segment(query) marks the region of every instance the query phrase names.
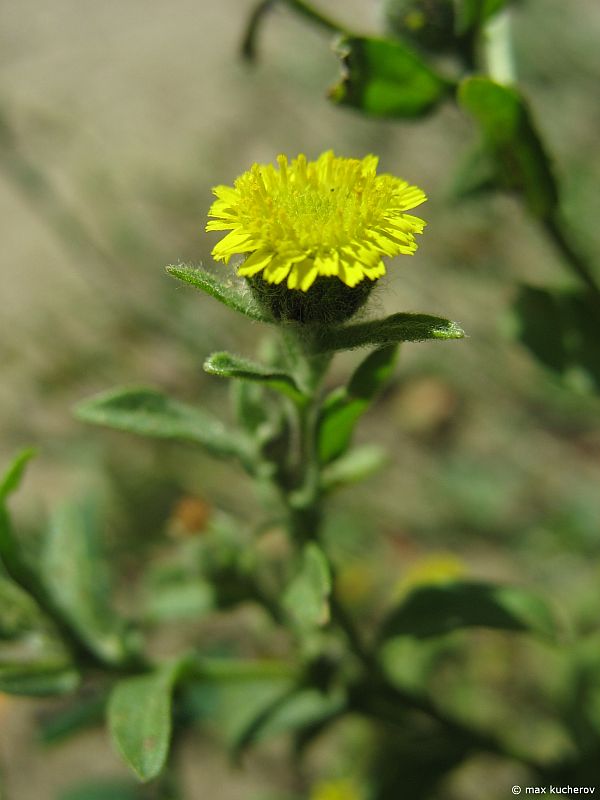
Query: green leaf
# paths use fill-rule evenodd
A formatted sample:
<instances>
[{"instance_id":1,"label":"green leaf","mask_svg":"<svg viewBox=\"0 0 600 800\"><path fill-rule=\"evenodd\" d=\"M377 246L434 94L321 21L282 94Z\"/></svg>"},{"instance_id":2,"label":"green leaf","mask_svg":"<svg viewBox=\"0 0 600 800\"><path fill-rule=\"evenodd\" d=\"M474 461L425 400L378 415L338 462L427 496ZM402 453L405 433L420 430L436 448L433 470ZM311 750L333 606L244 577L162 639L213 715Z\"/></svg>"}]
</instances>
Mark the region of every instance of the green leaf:
<instances>
[{"instance_id":1,"label":"green leaf","mask_svg":"<svg viewBox=\"0 0 600 800\"><path fill-rule=\"evenodd\" d=\"M300 689L295 687L278 696L258 713L239 734L233 746L234 756L239 758L248 747L270 738L293 732L297 732L338 716L346 707L345 695L339 693L328 696L315 689Z\"/></svg>"},{"instance_id":2,"label":"green leaf","mask_svg":"<svg viewBox=\"0 0 600 800\"><path fill-rule=\"evenodd\" d=\"M40 721L39 732L41 741L45 744L51 744L64 741L82 731L99 725L103 723L105 716L107 700L107 694L105 690L95 691L90 695L89 690L80 693L59 706L51 709L43 715Z\"/></svg>"},{"instance_id":3,"label":"green leaf","mask_svg":"<svg viewBox=\"0 0 600 800\"><path fill-rule=\"evenodd\" d=\"M458 324L443 318L424 314L404 313L397 313L386 318L332 328L324 328L316 334L313 344L314 352L320 353L347 350L373 345L380 346L395 344L402 341L413 342L436 339L443 340L464 338L465 334Z\"/></svg>"},{"instance_id":4,"label":"green leaf","mask_svg":"<svg viewBox=\"0 0 600 800\"><path fill-rule=\"evenodd\" d=\"M175 686L183 670L183 661L168 664L149 674L125 679L117 683L110 697L108 708L108 723L111 736L124 760L141 781L148 781L156 777L164 767L168 754L172 730L172 697Z\"/></svg>"},{"instance_id":5,"label":"green leaf","mask_svg":"<svg viewBox=\"0 0 600 800\"><path fill-rule=\"evenodd\" d=\"M288 396L297 402L303 402L304 396L292 376L283 371L272 368L226 352L213 353L204 363L204 369L207 373L221 377L234 378L261 383Z\"/></svg>"},{"instance_id":6,"label":"green leaf","mask_svg":"<svg viewBox=\"0 0 600 800\"><path fill-rule=\"evenodd\" d=\"M41 627L44 621L37 606L30 596L11 581L0 576L0 639L12 639L17 638L25 632L29 632Z\"/></svg>"},{"instance_id":7,"label":"green leaf","mask_svg":"<svg viewBox=\"0 0 600 800\"><path fill-rule=\"evenodd\" d=\"M596 298L583 291L571 291L551 290L525 285L521 285L514 307L518 338L539 361L562 378L567 384L579 388L600 391L600 352L598 345L600 338L600 312Z\"/></svg>"},{"instance_id":8,"label":"green leaf","mask_svg":"<svg viewBox=\"0 0 600 800\"><path fill-rule=\"evenodd\" d=\"M109 780L100 782L96 779L92 782L85 782L72 787L64 792L59 796L58 800L142 800L142 796L137 787L132 786L122 781L115 781Z\"/></svg>"},{"instance_id":9,"label":"green leaf","mask_svg":"<svg viewBox=\"0 0 600 800\"><path fill-rule=\"evenodd\" d=\"M246 457L250 445L242 434L227 429L222 423L207 412L174 400L153 389L132 387L115 389L95 396L80 403L75 409L75 414L79 420L150 437L179 440L201 445L213 455Z\"/></svg>"},{"instance_id":10,"label":"green leaf","mask_svg":"<svg viewBox=\"0 0 600 800\"><path fill-rule=\"evenodd\" d=\"M185 283L206 293L230 308L256 321L267 323L273 322L272 318L266 315L253 298L248 291L243 290L233 282L223 283L210 273L202 269L181 265L171 265L166 268L168 273Z\"/></svg>"},{"instance_id":11,"label":"green leaf","mask_svg":"<svg viewBox=\"0 0 600 800\"><path fill-rule=\"evenodd\" d=\"M531 212L540 217L548 219L558 208L558 189L549 157L538 134L526 103L516 89L496 83L487 77L467 77L459 86L458 99L463 108L475 118L482 131L484 142L496 160L497 168L497 179L501 188L517 191L522 194Z\"/></svg>"},{"instance_id":12,"label":"green leaf","mask_svg":"<svg viewBox=\"0 0 600 800\"><path fill-rule=\"evenodd\" d=\"M386 453L379 447L374 445L354 448L323 468L321 476L321 485L324 490L328 491L364 480L381 469L387 461Z\"/></svg>"},{"instance_id":13,"label":"green leaf","mask_svg":"<svg viewBox=\"0 0 600 800\"><path fill-rule=\"evenodd\" d=\"M397 358L398 345L394 344L379 348L368 355L358 367L351 378L347 388L343 388L332 393L324 403L318 429L318 444L319 456L322 463L328 463L344 452L350 443L356 423L369 406L374 398L387 382L392 374Z\"/></svg>"},{"instance_id":14,"label":"green leaf","mask_svg":"<svg viewBox=\"0 0 600 800\"><path fill-rule=\"evenodd\" d=\"M421 117L433 109L449 92L454 85L430 68L423 59L399 41L365 37L344 36L339 41L337 52L342 62L342 79L330 89L329 98L337 104L357 109L367 114L381 117L408 118Z\"/></svg>"},{"instance_id":15,"label":"green leaf","mask_svg":"<svg viewBox=\"0 0 600 800\"><path fill-rule=\"evenodd\" d=\"M527 631L547 637L554 637L556 630L554 619L545 602L535 594L519 587L473 582L456 581L441 585L429 585L416 588L407 597L384 621L379 636L381 641L397 636L409 636L424 638L442 635L461 628L472 627L486 627L510 631Z\"/></svg>"},{"instance_id":16,"label":"green leaf","mask_svg":"<svg viewBox=\"0 0 600 800\"><path fill-rule=\"evenodd\" d=\"M455 0L456 18L456 31L460 36L474 29L479 28L489 19L507 5L507 0Z\"/></svg>"},{"instance_id":17,"label":"green leaf","mask_svg":"<svg viewBox=\"0 0 600 800\"><path fill-rule=\"evenodd\" d=\"M3 476L0 481L0 503L4 502L7 497L19 488L25 469L29 461L36 455L36 450L29 448L20 452L14 459Z\"/></svg>"},{"instance_id":18,"label":"green leaf","mask_svg":"<svg viewBox=\"0 0 600 800\"><path fill-rule=\"evenodd\" d=\"M101 540L96 506L89 502L83 502L78 504L64 505L53 515L45 538L41 572L46 587L62 617L82 641L104 662L117 663L123 660L126 654L123 625L109 605L109 582L101 552Z\"/></svg>"},{"instance_id":19,"label":"green leaf","mask_svg":"<svg viewBox=\"0 0 600 800\"><path fill-rule=\"evenodd\" d=\"M76 670L69 664L52 662L34 662L30 663L0 663L0 691L8 694L37 697L52 696L75 691L79 682L79 676Z\"/></svg>"},{"instance_id":20,"label":"green leaf","mask_svg":"<svg viewBox=\"0 0 600 800\"><path fill-rule=\"evenodd\" d=\"M284 607L294 622L301 628L305 629L318 628L328 623L330 617L329 598L331 591L331 576L328 562L325 555L317 544L310 542L304 548L301 558L300 569L285 592L282 601Z\"/></svg>"}]
</instances>

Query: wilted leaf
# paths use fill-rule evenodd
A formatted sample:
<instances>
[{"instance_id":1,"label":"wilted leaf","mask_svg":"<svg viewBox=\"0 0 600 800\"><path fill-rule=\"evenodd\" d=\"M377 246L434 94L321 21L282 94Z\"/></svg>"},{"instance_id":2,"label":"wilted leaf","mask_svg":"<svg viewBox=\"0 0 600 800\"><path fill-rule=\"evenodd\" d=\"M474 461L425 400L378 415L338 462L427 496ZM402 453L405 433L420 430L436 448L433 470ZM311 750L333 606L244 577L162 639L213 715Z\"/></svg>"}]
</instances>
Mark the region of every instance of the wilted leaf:
<instances>
[{"instance_id":1,"label":"wilted leaf","mask_svg":"<svg viewBox=\"0 0 600 800\"><path fill-rule=\"evenodd\" d=\"M354 108L367 114L384 117L411 118L423 116L438 104L449 92L453 84L438 74L419 56L402 43L398 41L364 37L345 36L339 42L337 51L341 59L343 72L341 81L330 89L330 98L334 103Z\"/></svg>"}]
</instances>

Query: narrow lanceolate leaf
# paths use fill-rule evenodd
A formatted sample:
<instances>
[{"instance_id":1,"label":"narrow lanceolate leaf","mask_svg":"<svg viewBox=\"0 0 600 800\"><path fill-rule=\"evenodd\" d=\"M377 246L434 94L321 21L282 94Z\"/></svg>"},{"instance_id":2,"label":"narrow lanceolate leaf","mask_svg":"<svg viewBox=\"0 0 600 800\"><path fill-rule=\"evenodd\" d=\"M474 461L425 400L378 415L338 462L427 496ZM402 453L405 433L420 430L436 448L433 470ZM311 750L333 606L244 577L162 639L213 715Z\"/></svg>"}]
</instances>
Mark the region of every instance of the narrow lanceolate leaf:
<instances>
[{"instance_id":1,"label":"narrow lanceolate leaf","mask_svg":"<svg viewBox=\"0 0 600 800\"><path fill-rule=\"evenodd\" d=\"M385 465L387 458L386 454L380 447L372 445L366 445L351 450L323 468L321 478L321 485L324 490L328 491L364 480L377 472Z\"/></svg>"},{"instance_id":2,"label":"narrow lanceolate leaf","mask_svg":"<svg viewBox=\"0 0 600 800\"><path fill-rule=\"evenodd\" d=\"M35 697L59 695L74 691L79 683L80 678L76 670L70 664L49 662L33 662L31 663L16 663L0 664L0 691L9 694Z\"/></svg>"},{"instance_id":3,"label":"narrow lanceolate leaf","mask_svg":"<svg viewBox=\"0 0 600 800\"><path fill-rule=\"evenodd\" d=\"M380 117L411 118L423 116L431 110L449 93L453 85L437 73L418 55L401 42L397 41L366 37L345 36L340 40L337 51L342 63L342 79L330 89L329 97L334 103L354 108L364 113Z\"/></svg>"},{"instance_id":4,"label":"narrow lanceolate leaf","mask_svg":"<svg viewBox=\"0 0 600 800\"><path fill-rule=\"evenodd\" d=\"M304 547L299 571L290 584L283 597L283 604L288 613L298 626L307 629L315 628L325 625L330 619L329 598L331 591L331 576L327 559L318 545L311 542Z\"/></svg>"},{"instance_id":5,"label":"narrow lanceolate leaf","mask_svg":"<svg viewBox=\"0 0 600 800\"><path fill-rule=\"evenodd\" d=\"M531 632L547 637L553 637L556 632L554 618L545 602L537 595L520 587L473 582L456 581L441 585L422 586L413 590L401 604L390 613L383 623L380 633L380 641L399 636L408 636L424 638L442 635L458 629L472 627L485 627L509 631Z\"/></svg>"},{"instance_id":6,"label":"narrow lanceolate leaf","mask_svg":"<svg viewBox=\"0 0 600 800\"><path fill-rule=\"evenodd\" d=\"M208 357L204 364L204 370L208 373L222 377L233 378L257 382L274 389L290 397L296 401L301 401L305 398L292 376L284 372L226 352L215 353Z\"/></svg>"},{"instance_id":7,"label":"narrow lanceolate leaf","mask_svg":"<svg viewBox=\"0 0 600 800\"><path fill-rule=\"evenodd\" d=\"M125 651L123 625L109 605L109 582L101 552L100 534L96 508L90 502L63 506L54 513L46 536L41 568L44 582L56 606L80 639L104 661L117 663L125 657Z\"/></svg>"},{"instance_id":8,"label":"narrow lanceolate leaf","mask_svg":"<svg viewBox=\"0 0 600 800\"><path fill-rule=\"evenodd\" d=\"M182 265L173 265L166 268L168 273L185 283L206 293L232 309L256 321L269 323L273 321L258 305L251 295L232 282L224 283L208 272L200 268L194 268Z\"/></svg>"},{"instance_id":9,"label":"narrow lanceolate leaf","mask_svg":"<svg viewBox=\"0 0 600 800\"><path fill-rule=\"evenodd\" d=\"M216 456L244 456L249 445L243 434L226 429L222 423L207 412L171 399L156 390L145 388L121 388L102 393L80 403L75 409L76 416L83 421L146 436L184 441L200 445Z\"/></svg>"},{"instance_id":10,"label":"narrow lanceolate leaf","mask_svg":"<svg viewBox=\"0 0 600 800\"><path fill-rule=\"evenodd\" d=\"M395 343L377 349L366 357L353 374L347 387L335 391L325 400L318 428L318 447L320 460L324 463L328 463L344 452L350 443L356 423L378 393L389 379L396 363L398 347Z\"/></svg>"},{"instance_id":11,"label":"narrow lanceolate leaf","mask_svg":"<svg viewBox=\"0 0 600 800\"><path fill-rule=\"evenodd\" d=\"M0 502L2 502L11 494L19 488L25 469L28 463L36 454L35 450L30 447L18 453L0 480Z\"/></svg>"},{"instance_id":12,"label":"narrow lanceolate leaf","mask_svg":"<svg viewBox=\"0 0 600 800\"><path fill-rule=\"evenodd\" d=\"M322 329L315 338L313 347L315 352L328 352L349 350L372 345L381 346L404 342L414 342L430 340L462 339L466 334L457 323L443 318L424 314L397 313L386 318L329 329Z\"/></svg>"},{"instance_id":13,"label":"narrow lanceolate leaf","mask_svg":"<svg viewBox=\"0 0 600 800\"><path fill-rule=\"evenodd\" d=\"M148 781L156 777L164 767L169 749L172 730L172 697L175 685L183 670L182 661L166 665L150 674L124 679L117 683L110 697L108 708L108 723L111 736L124 760L141 781Z\"/></svg>"},{"instance_id":14,"label":"narrow lanceolate leaf","mask_svg":"<svg viewBox=\"0 0 600 800\"><path fill-rule=\"evenodd\" d=\"M598 345L600 338L600 313L596 299L583 291L548 290L544 288L521 285L513 310L517 326L517 336L524 346L545 366L560 376L566 383L581 389L600 391L600 352Z\"/></svg>"},{"instance_id":15,"label":"narrow lanceolate leaf","mask_svg":"<svg viewBox=\"0 0 600 800\"><path fill-rule=\"evenodd\" d=\"M498 184L504 189L517 191L522 194L531 212L542 218L548 218L556 211L558 204L558 189L550 159L545 150L525 101L515 88L496 83L489 78L479 76L466 78L459 87L458 99L463 108L472 115L479 125L486 145L496 162Z\"/></svg>"}]
</instances>

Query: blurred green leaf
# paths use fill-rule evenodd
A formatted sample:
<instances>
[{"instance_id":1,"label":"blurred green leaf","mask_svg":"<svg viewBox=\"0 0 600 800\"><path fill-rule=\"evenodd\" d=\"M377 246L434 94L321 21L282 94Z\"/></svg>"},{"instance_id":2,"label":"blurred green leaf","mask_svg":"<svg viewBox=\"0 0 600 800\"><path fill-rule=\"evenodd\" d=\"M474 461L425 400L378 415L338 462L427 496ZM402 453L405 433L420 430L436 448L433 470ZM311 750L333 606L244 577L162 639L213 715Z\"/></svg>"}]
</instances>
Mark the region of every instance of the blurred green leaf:
<instances>
[{"instance_id":1,"label":"blurred green leaf","mask_svg":"<svg viewBox=\"0 0 600 800\"><path fill-rule=\"evenodd\" d=\"M430 68L424 60L405 45L398 41L364 37L344 36L339 41L337 52L342 62L342 79L330 89L329 98L337 104L354 108L369 115L399 118L411 118L423 116L435 107L452 89L453 84Z\"/></svg>"},{"instance_id":2,"label":"blurred green leaf","mask_svg":"<svg viewBox=\"0 0 600 800\"><path fill-rule=\"evenodd\" d=\"M521 285L513 310L516 318L518 338L540 362L563 378L567 383L576 384L578 388L600 390L600 312L596 298L582 291L571 291L551 290L525 285Z\"/></svg>"},{"instance_id":3,"label":"blurred green leaf","mask_svg":"<svg viewBox=\"0 0 600 800\"><path fill-rule=\"evenodd\" d=\"M206 582L199 579L192 579L188 578L175 584L154 586L150 592L147 606L146 615L150 622L157 622L176 619L198 619L209 611L215 609L215 593L213 588Z\"/></svg>"},{"instance_id":4,"label":"blurred green leaf","mask_svg":"<svg viewBox=\"0 0 600 800\"><path fill-rule=\"evenodd\" d=\"M51 708L48 713L44 713L40 721L39 733L41 741L46 744L53 744L64 740L84 730L100 724L104 721L107 701L107 692L102 690L86 695L81 692L73 698L69 698L63 705Z\"/></svg>"},{"instance_id":5,"label":"blurred green leaf","mask_svg":"<svg viewBox=\"0 0 600 800\"><path fill-rule=\"evenodd\" d=\"M480 27L490 18L504 8L507 4L508 0L454 0L456 13L455 16L457 33L461 35Z\"/></svg>"},{"instance_id":6,"label":"blurred green leaf","mask_svg":"<svg viewBox=\"0 0 600 800\"><path fill-rule=\"evenodd\" d=\"M473 199L496 189L498 182L497 169L491 154L481 143L469 150L456 170L450 192L450 199L462 200Z\"/></svg>"},{"instance_id":7,"label":"blurred green leaf","mask_svg":"<svg viewBox=\"0 0 600 800\"><path fill-rule=\"evenodd\" d=\"M41 569L42 578L62 617L77 634L101 660L110 663L117 663L125 658L124 625L109 605L110 585L101 551L101 537L96 505L88 501L64 505L53 514L45 538Z\"/></svg>"},{"instance_id":8,"label":"blurred green leaf","mask_svg":"<svg viewBox=\"0 0 600 800\"><path fill-rule=\"evenodd\" d=\"M99 781L96 779L92 782L84 782L61 793L57 800L141 800L141 796L139 791L135 786L131 786L127 783L122 781Z\"/></svg>"},{"instance_id":9,"label":"blurred green leaf","mask_svg":"<svg viewBox=\"0 0 600 800\"><path fill-rule=\"evenodd\" d=\"M375 445L366 445L351 450L324 467L321 474L321 484L324 490L328 491L364 480L381 469L387 461L387 455L381 448Z\"/></svg>"},{"instance_id":10,"label":"blurred green leaf","mask_svg":"<svg viewBox=\"0 0 600 800\"><path fill-rule=\"evenodd\" d=\"M374 350L360 364L352 376L347 387L334 391L324 402L318 430L318 449L321 462L328 463L343 453L349 445L356 423L378 393L385 385L392 374L397 358L398 345L392 344Z\"/></svg>"},{"instance_id":11,"label":"blurred green leaf","mask_svg":"<svg viewBox=\"0 0 600 800\"><path fill-rule=\"evenodd\" d=\"M286 395L295 401L300 402L304 401L304 396L292 376L287 373L249 360L226 352L220 352L209 355L204 364L204 369L207 373L221 377L234 378L261 383Z\"/></svg>"},{"instance_id":12,"label":"blurred green leaf","mask_svg":"<svg viewBox=\"0 0 600 800\"><path fill-rule=\"evenodd\" d=\"M442 635L461 628L472 627L486 627L511 631L526 631L553 638L557 632L553 616L545 602L537 595L523 588L474 582L453 581L443 585L427 585L416 588L384 619L379 636L381 641L397 636L413 636L419 638Z\"/></svg>"},{"instance_id":13,"label":"blurred green leaf","mask_svg":"<svg viewBox=\"0 0 600 800\"><path fill-rule=\"evenodd\" d=\"M7 497L19 488L25 469L29 461L36 455L36 451L31 448L27 448L19 453L14 459L0 480L0 503L4 502Z\"/></svg>"},{"instance_id":14,"label":"blurred green leaf","mask_svg":"<svg viewBox=\"0 0 600 800\"><path fill-rule=\"evenodd\" d=\"M315 689L300 689L295 687L277 697L259 712L240 733L233 746L234 755L239 758L248 747L272 737L297 732L327 720L333 720L346 708L346 699L342 693L327 695Z\"/></svg>"},{"instance_id":15,"label":"blurred green leaf","mask_svg":"<svg viewBox=\"0 0 600 800\"><path fill-rule=\"evenodd\" d=\"M251 433L255 433L263 425L270 422L270 416L267 412L269 409L264 386L247 381L234 381L232 385L233 405L235 410L236 418L243 429Z\"/></svg>"},{"instance_id":16,"label":"blurred green leaf","mask_svg":"<svg viewBox=\"0 0 600 800\"><path fill-rule=\"evenodd\" d=\"M531 212L539 217L549 218L558 207L558 189L549 157L538 134L526 103L516 89L496 83L488 78L478 76L466 78L459 87L458 99L463 108L475 118L481 129L485 143L496 161L498 182L501 187L508 190L516 190L522 194Z\"/></svg>"},{"instance_id":17,"label":"blurred green leaf","mask_svg":"<svg viewBox=\"0 0 600 800\"><path fill-rule=\"evenodd\" d=\"M258 305L249 292L242 290L239 285L235 284L231 281L223 283L210 273L200 268L194 268L182 265L173 265L166 268L169 274L209 295L230 308L256 321L268 323L273 321Z\"/></svg>"},{"instance_id":18,"label":"blurred green leaf","mask_svg":"<svg viewBox=\"0 0 600 800\"><path fill-rule=\"evenodd\" d=\"M58 695L74 691L79 683L79 676L76 670L70 665L63 662L33 662L29 663L0 663L0 691L8 694L38 697Z\"/></svg>"},{"instance_id":19,"label":"blurred green leaf","mask_svg":"<svg viewBox=\"0 0 600 800\"><path fill-rule=\"evenodd\" d=\"M213 455L246 457L249 449L249 443L242 434L226 428L222 423L207 412L171 399L156 390L144 388L121 388L99 394L78 404L74 414L82 421L114 428L125 431L151 437L179 440L201 445Z\"/></svg>"},{"instance_id":20,"label":"blurred green leaf","mask_svg":"<svg viewBox=\"0 0 600 800\"><path fill-rule=\"evenodd\" d=\"M285 592L282 601L283 605L293 620L302 628L311 628L323 626L329 621L330 614L329 603L329 596L331 592L331 576L327 558L319 546L313 541L304 546L301 558L300 569Z\"/></svg>"},{"instance_id":21,"label":"blurred green leaf","mask_svg":"<svg viewBox=\"0 0 600 800\"><path fill-rule=\"evenodd\" d=\"M458 339L463 338L465 334L458 324L443 318L424 314L404 313L397 313L386 318L332 328L324 328L316 333L313 343L315 353L348 350L372 345L381 346L395 344L402 341L415 342L435 339L439 340Z\"/></svg>"},{"instance_id":22,"label":"blurred green leaf","mask_svg":"<svg viewBox=\"0 0 600 800\"><path fill-rule=\"evenodd\" d=\"M36 604L28 594L11 581L0 576L0 639L15 639L24 633L40 627L45 622Z\"/></svg>"},{"instance_id":23,"label":"blurred green leaf","mask_svg":"<svg viewBox=\"0 0 600 800\"><path fill-rule=\"evenodd\" d=\"M169 749L172 730L172 697L175 685L182 672L183 662L178 661L164 666L151 673L121 680L117 683L110 697L108 708L108 723L111 736L124 760L142 782L156 778L165 765Z\"/></svg>"}]
</instances>

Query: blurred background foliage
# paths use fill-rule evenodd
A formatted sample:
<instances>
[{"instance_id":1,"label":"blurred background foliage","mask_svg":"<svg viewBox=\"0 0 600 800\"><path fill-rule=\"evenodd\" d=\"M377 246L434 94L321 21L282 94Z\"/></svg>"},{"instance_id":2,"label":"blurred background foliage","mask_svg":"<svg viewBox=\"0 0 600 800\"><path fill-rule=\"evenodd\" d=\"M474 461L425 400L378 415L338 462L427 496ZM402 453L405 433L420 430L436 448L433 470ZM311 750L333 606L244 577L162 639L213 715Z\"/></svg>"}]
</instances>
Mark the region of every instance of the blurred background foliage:
<instances>
[{"instance_id":1,"label":"blurred background foliage","mask_svg":"<svg viewBox=\"0 0 600 800\"><path fill-rule=\"evenodd\" d=\"M21 0L0 7L0 209L3 222L3 255L0 273L0 455L3 463L26 442L42 450L15 502L15 515L34 547L45 519L71 498L87 497L99 520L98 538L117 571L117 604L143 622L157 656L199 641L218 654L267 655L286 650L257 608L243 607L225 616L198 583L182 581L198 547L211 562L207 525L240 554L238 517L249 530L261 520L246 477L185 447L90 429L73 419L69 408L92 392L123 383L156 385L180 398L222 409L226 387L200 371L211 349L236 349L251 356L264 332L164 275L165 263L207 262L214 237L202 233L212 185L229 182L254 161L271 161L277 153L316 155L329 147L346 156L380 155L383 169L423 186L431 198L422 211L430 226L414 261L393 263L373 302L381 311L426 311L459 320L471 338L448 349L434 343L405 346L393 386L361 424L359 439L386 445L390 464L377 478L336 498L328 535L340 566L340 582L347 604L368 617L415 583L453 574L538 586L569 633L585 637L575 661L568 645L557 648L492 632L457 634L422 650L389 655L405 671L398 680L418 682L427 673L451 709L504 727L517 744L534 740L541 758L569 749L563 729L550 720L558 704L574 714L593 708L580 726L600 724L588 687L598 686L598 496L600 437L593 373L538 363L516 338L515 303L545 303L541 290L579 288L552 247L514 198L493 194L459 200L460 168L477 140L474 124L449 101L427 118L409 122L364 117L328 102L324 90L338 79L339 61L321 32L279 6L262 21L258 61L251 67L238 57L252 2L193 3L182 0L149 6L139 0L86 5L69 0ZM595 0L575 0L565 25L564 3L524 0L513 11L514 52L519 79L555 162L568 229L583 252L600 253L600 149L597 142L600 10ZM218 743L234 736L249 690L222 703L200 692L189 698L188 707L208 721L178 749L186 796L286 800L312 784L315 800L360 799L361 760L367 738L363 722L352 719L334 728L310 753L303 777L281 762L282 743L270 743L250 754L242 771L232 772ZM132 785L103 734L91 727L81 738L61 743L60 721L69 710L68 701L16 701L3 695L0 699L0 763L7 799L148 798ZM450 771L439 798L480 798L483 784L492 800L523 779L523 767L486 756L469 759ZM323 1L319 6L353 29L372 34L385 29L384 8L373 0ZM285 558L285 544L276 525L261 542L271 560ZM337 356L332 380L344 380L357 360L352 353ZM97 719L99 699L93 695L88 721ZM576 302L563 313L582 319Z\"/></svg>"}]
</instances>

